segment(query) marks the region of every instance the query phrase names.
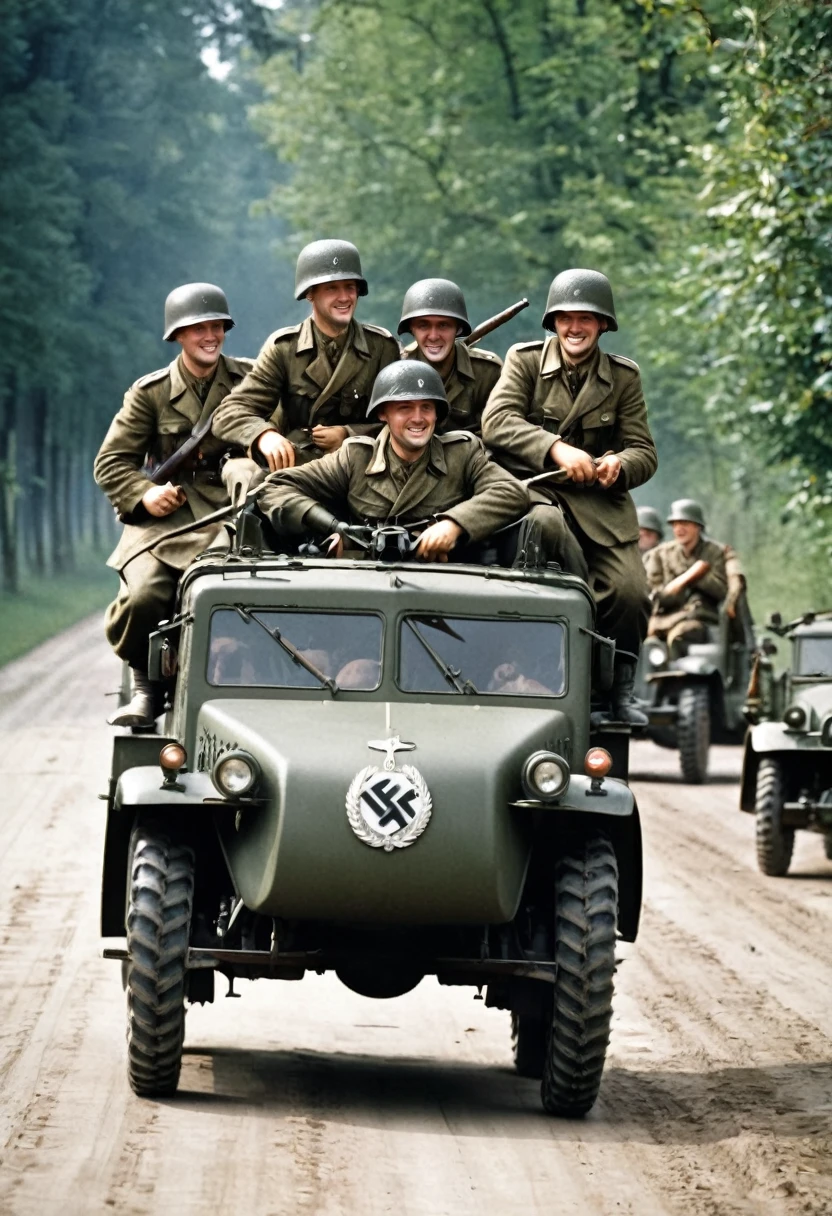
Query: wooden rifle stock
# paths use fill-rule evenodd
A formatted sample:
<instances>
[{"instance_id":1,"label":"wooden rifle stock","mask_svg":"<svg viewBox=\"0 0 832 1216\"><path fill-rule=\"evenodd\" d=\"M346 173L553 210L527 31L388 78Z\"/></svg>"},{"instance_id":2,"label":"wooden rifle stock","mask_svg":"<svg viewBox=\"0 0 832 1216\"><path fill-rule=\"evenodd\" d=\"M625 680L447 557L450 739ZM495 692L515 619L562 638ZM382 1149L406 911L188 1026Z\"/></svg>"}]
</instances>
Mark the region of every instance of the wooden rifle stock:
<instances>
[{"instance_id":1,"label":"wooden rifle stock","mask_svg":"<svg viewBox=\"0 0 832 1216\"><path fill-rule=\"evenodd\" d=\"M702 578L710 569L710 563L699 559L686 571L672 580L664 589L664 593L670 595L677 595L686 590Z\"/></svg>"},{"instance_id":2,"label":"wooden rifle stock","mask_svg":"<svg viewBox=\"0 0 832 1216\"><path fill-rule=\"evenodd\" d=\"M199 447L203 440L210 432L213 415L210 415L196 426L190 435L179 448L150 474L150 480L157 485L165 485L184 463Z\"/></svg>"},{"instance_id":3,"label":"wooden rifle stock","mask_svg":"<svg viewBox=\"0 0 832 1216\"><path fill-rule=\"evenodd\" d=\"M528 299L523 298L505 310L484 321L474 328L471 333L463 339L464 344L469 347L473 346L489 333L511 320L529 305Z\"/></svg>"}]
</instances>

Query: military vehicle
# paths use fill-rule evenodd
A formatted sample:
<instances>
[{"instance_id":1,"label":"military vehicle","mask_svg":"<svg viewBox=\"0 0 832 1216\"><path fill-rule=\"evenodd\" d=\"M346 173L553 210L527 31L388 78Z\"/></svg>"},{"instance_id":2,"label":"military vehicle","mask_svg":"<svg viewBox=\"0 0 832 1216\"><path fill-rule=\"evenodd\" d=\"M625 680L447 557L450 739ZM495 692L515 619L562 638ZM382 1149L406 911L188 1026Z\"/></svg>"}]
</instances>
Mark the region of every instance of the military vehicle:
<instances>
[{"instance_id":1,"label":"military vehicle","mask_svg":"<svg viewBox=\"0 0 832 1216\"><path fill-rule=\"evenodd\" d=\"M150 678L168 678L172 691L163 736L124 732L115 737L108 796L102 903L106 957L122 961L128 1001L128 1072L137 1095L170 1095L178 1085L187 1004L213 1001L215 975L298 981L308 972L333 972L355 992L381 999L405 994L426 976L485 992L486 1005L511 1012L515 1060L519 1072L540 1078L545 1111L561 1116L583 1116L598 1094L609 1033L617 938L635 941L641 904L641 840L638 811L627 779L627 734L590 738L590 682L611 683L613 644L593 632L593 602L586 584L552 566L414 562L402 529L377 529L363 554L327 561L309 544L299 553L274 553L239 538L228 555L205 552L182 577L177 615L150 638Z\"/></svg>"},{"instance_id":2,"label":"military vehicle","mask_svg":"<svg viewBox=\"0 0 832 1216\"><path fill-rule=\"evenodd\" d=\"M746 729L743 711L755 645L753 623L743 594L733 620L721 609L719 625L708 627L710 637L707 642L689 645L687 655L671 660L666 643L656 638L647 638L641 651L636 686L641 705L650 720L643 733L663 747L678 749L682 779L689 784L702 784L707 776L711 743L741 743Z\"/></svg>"},{"instance_id":3,"label":"military vehicle","mask_svg":"<svg viewBox=\"0 0 832 1216\"><path fill-rule=\"evenodd\" d=\"M752 725L746 736L739 808L756 816L756 849L759 869L768 876L785 876L790 866L796 829L810 830L824 834L826 856L832 860L832 613L808 613L788 623L777 613L768 621L767 629L791 643L791 666L777 675L772 664L777 644L765 637L755 661L745 712Z\"/></svg>"}]
</instances>

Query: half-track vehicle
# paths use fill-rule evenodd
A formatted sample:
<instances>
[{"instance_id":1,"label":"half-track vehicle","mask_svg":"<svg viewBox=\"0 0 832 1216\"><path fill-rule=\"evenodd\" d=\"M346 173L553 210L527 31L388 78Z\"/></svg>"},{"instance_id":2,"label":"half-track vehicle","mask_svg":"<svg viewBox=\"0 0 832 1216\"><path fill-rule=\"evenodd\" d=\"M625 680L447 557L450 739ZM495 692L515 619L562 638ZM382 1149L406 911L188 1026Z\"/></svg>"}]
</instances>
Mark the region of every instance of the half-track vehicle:
<instances>
[{"instance_id":1,"label":"half-track vehicle","mask_svg":"<svg viewBox=\"0 0 832 1216\"><path fill-rule=\"evenodd\" d=\"M796 830L801 829L822 833L827 857L832 859L832 613L808 613L788 623L775 613L768 623L768 630L790 642L792 660L788 668L776 673L773 660L777 645L765 637L756 659L748 692L746 714L751 725L746 737L741 787L740 808L756 816L756 850L759 869L768 876L785 876L791 863Z\"/></svg>"},{"instance_id":2,"label":"half-track vehicle","mask_svg":"<svg viewBox=\"0 0 832 1216\"><path fill-rule=\"evenodd\" d=\"M666 643L658 638L647 638L642 648L637 675L637 695L650 723L643 733L661 746L678 750L682 778L688 784L702 784L707 779L710 744L737 744L742 742L746 727L743 710L755 646L754 627L744 594L739 601L735 617L730 619L722 608L718 625L708 626L709 638L705 643L691 643L685 656L671 660Z\"/></svg>"},{"instance_id":3,"label":"half-track vehicle","mask_svg":"<svg viewBox=\"0 0 832 1216\"><path fill-rule=\"evenodd\" d=\"M541 1079L542 1106L553 1115L581 1116L598 1094L609 1033L617 938L635 941L641 902L641 840L638 811L627 778L627 734L590 738L590 686L612 681L612 644L595 633L593 600L585 583L549 565L422 564L407 559L407 539L385 528L362 558L324 559L309 545L304 553L271 553L239 545L228 555L205 553L182 577L177 615L150 639L150 676L170 678L172 696L163 736L124 732L115 737L108 797L102 907L105 956L122 962L128 1001L128 1072L136 1094L168 1095L178 1087L187 1003L213 1001L215 976L299 981L308 972L334 972L345 985L371 998L405 994L426 976L485 992L486 1005L510 1012L517 1070Z\"/></svg>"}]
</instances>

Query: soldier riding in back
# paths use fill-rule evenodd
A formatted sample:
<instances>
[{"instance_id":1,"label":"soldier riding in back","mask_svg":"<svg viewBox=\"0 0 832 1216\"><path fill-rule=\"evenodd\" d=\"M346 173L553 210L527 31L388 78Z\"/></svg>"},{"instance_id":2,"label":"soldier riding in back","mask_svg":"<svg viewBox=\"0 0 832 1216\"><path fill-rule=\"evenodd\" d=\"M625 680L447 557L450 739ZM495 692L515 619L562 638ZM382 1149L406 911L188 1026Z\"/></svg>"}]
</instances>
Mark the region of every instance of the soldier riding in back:
<instances>
[{"instance_id":1,"label":"soldier riding in back","mask_svg":"<svg viewBox=\"0 0 832 1216\"><path fill-rule=\"evenodd\" d=\"M217 536L217 526L166 539L173 530L204 517L230 501L218 469L229 445L214 438L207 429L212 412L252 368L252 360L226 357L221 352L226 332L234 325L224 292L210 283L191 283L173 290L166 299L164 339L182 346L180 355L168 366L139 379L126 394L95 459L94 476L125 524L119 544L107 563L121 574L121 592L106 612L105 633L116 654L131 666L135 694L110 720L113 725L150 728L162 707L162 686L150 683L147 671L149 637L161 619L171 618L179 575ZM159 479L158 472L201 426L207 430L192 454L172 475L175 480Z\"/></svg>"},{"instance_id":2,"label":"soldier riding in back","mask_svg":"<svg viewBox=\"0 0 832 1216\"><path fill-rule=\"evenodd\" d=\"M365 417L373 383L380 369L401 358L398 341L385 329L355 321L354 314L358 298L369 292L356 247L345 240L320 240L304 247L297 260L295 298L309 300L313 312L303 323L277 330L265 342L251 372L217 412L213 425L215 436L226 442L238 444L271 471L303 464L338 449L348 436L378 429L366 425Z\"/></svg>"},{"instance_id":3,"label":"soldier riding in back","mask_svg":"<svg viewBox=\"0 0 832 1216\"><path fill-rule=\"evenodd\" d=\"M489 351L468 347L464 341L472 331L462 290L453 282L439 277L415 282L405 294L398 331L400 335L410 332L416 341L405 349L405 358L414 358L428 363L439 372L445 388L449 409L448 418L437 427L439 433L461 428L480 434L482 413L489 396L499 378L503 362L497 355Z\"/></svg>"}]
</instances>

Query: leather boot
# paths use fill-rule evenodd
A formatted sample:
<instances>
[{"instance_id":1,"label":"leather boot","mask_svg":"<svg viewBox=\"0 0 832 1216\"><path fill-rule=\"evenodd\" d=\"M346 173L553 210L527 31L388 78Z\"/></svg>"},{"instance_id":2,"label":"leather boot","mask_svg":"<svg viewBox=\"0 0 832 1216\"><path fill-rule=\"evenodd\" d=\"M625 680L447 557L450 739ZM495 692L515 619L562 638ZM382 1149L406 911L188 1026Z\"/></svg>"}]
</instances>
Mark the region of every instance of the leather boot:
<instances>
[{"instance_id":1,"label":"leather boot","mask_svg":"<svg viewBox=\"0 0 832 1216\"><path fill-rule=\"evenodd\" d=\"M155 726L157 708L160 698L161 685L150 680L146 672L133 668L132 673L134 693L130 702L121 707L108 720L110 725L138 728L137 727L151 728Z\"/></svg>"},{"instance_id":2,"label":"leather boot","mask_svg":"<svg viewBox=\"0 0 832 1216\"><path fill-rule=\"evenodd\" d=\"M649 725L649 719L640 707L634 695L636 664L633 660L616 656L614 682L611 692L612 712L612 720L629 725L643 727Z\"/></svg>"}]
</instances>

